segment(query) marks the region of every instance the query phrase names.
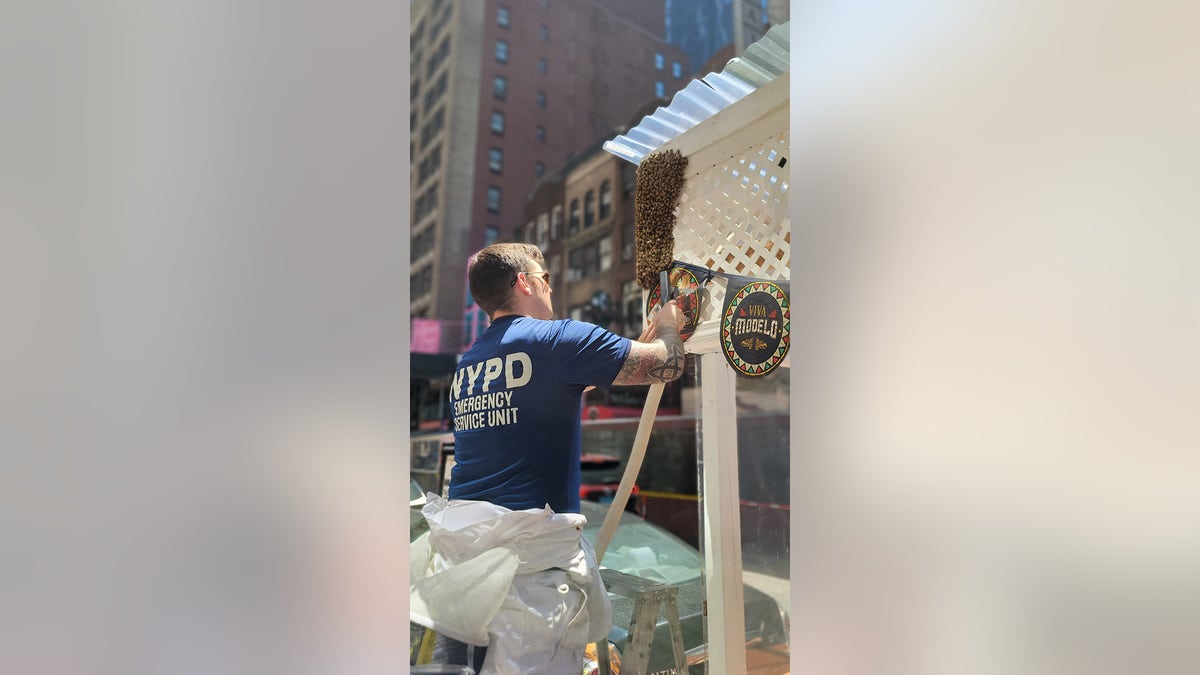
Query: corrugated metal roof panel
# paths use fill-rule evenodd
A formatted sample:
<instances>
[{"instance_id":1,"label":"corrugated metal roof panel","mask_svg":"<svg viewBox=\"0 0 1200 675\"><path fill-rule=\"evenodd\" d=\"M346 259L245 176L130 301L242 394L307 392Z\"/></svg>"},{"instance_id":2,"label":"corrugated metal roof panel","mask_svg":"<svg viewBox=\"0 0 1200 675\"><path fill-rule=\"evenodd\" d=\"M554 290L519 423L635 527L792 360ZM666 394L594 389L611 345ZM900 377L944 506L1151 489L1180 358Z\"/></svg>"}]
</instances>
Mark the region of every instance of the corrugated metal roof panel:
<instances>
[{"instance_id":1,"label":"corrugated metal roof panel","mask_svg":"<svg viewBox=\"0 0 1200 675\"><path fill-rule=\"evenodd\" d=\"M608 152L636 164L667 142L678 136L788 71L789 67L790 46L789 21L772 28L759 40L748 47L742 56L731 59L722 72L715 72L694 80L674 95L668 106L659 108L627 132L605 143L603 147Z\"/></svg>"}]
</instances>

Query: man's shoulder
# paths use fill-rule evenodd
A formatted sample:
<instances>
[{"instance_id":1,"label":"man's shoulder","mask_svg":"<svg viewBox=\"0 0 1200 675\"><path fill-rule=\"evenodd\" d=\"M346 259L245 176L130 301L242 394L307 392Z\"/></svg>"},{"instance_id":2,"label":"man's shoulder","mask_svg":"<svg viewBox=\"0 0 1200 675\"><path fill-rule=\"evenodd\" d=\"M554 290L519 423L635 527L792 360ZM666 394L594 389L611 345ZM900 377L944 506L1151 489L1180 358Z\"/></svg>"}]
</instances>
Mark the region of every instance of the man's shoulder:
<instances>
[{"instance_id":1,"label":"man's shoulder","mask_svg":"<svg viewBox=\"0 0 1200 675\"><path fill-rule=\"evenodd\" d=\"M602 330L597 325L570 319L556 319L548 320L529 317L522 317L514 322L513 326L519 333L527 334L560 336L566 334L585 334L597 330Z\"/></svg>"},{"instance_id":2,"label":"man's shoulder","mask_svg":"<svg viewBox=\"0 0 1200 675\"><path fill-rule=\"evenodd\" d=\"M538 319L531 317L521 317L511 322L502 339L502 344L512 345L516 343L540 343L552 348L566 344L592 343L597 341L604 342L611 340L623 339L601 327L591 323L569 319Z\"/></svg>"},{"instance_id":3,"label":"man's shoulder","mask_svg":"<svg viewBox=\"0 0 1200 675\"><path fill-rule=\"evenodd\" d=\"M579 341L592 342L597 340L601 342L618 341L624 338L598 325L592 323L570 319L563 319L547 322L553 324L550 329L559 341Z\"/></svg>"}]
</instances>

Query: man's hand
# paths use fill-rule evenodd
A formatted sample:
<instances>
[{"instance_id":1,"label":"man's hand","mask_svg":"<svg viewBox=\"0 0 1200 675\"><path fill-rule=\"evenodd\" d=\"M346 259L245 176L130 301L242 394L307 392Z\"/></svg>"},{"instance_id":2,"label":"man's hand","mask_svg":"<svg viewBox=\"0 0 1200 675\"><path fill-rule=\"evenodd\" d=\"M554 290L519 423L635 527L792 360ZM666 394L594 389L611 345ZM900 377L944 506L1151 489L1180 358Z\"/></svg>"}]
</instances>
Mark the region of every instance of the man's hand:
<instances>
[{"instance_id":1,"label":"man's hand","mask_svg":"<svg viewBox=\"0 0 1200 675\"><path fill-rule=\"evenodd\" d=\"M661 325L666 324L673 325L677 333L681 331L688 321L683 312L678 306L676 300L671 300L664 305L654 317L652 325Z\"/></svg>"},{"instance_id":2,"label":"man's hand","mask_svg":"<svg viewBox=\"0 0 1200 675\"><path fill-rule=\"evenodd\" d=\"M678 307L675 300L671 300L659 310L651 320L650 325L646 328L638 339L639 342L647 343L652 342L657 338L660 325L674 326L675 332L680 332L687 322L687 318Z\"/></svg>"}]
</instances>

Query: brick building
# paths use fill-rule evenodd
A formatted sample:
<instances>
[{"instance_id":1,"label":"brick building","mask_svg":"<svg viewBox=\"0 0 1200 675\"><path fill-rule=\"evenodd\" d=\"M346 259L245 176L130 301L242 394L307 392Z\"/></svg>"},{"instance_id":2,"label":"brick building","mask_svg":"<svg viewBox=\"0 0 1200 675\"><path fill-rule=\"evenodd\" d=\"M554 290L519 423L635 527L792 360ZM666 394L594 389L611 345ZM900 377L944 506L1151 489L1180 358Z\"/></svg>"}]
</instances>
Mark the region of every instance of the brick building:
<instances>
[{"instance_id":1,"label":"brick building","mask_svg":"<svg viewBox=\"0 0 1200 675\"><path fill-rule=\"evenodd\" d=\"M648 98L670 96L686 83L685 54L664 40L664 0L413 0L410 37L411 71L411 306L412 316L442 319L442 352L460 352L487 324L465 291L465 265L469 254L523 226L526 196L537 181L628 121L632 113Z\"/></svg>"}]
</instances>

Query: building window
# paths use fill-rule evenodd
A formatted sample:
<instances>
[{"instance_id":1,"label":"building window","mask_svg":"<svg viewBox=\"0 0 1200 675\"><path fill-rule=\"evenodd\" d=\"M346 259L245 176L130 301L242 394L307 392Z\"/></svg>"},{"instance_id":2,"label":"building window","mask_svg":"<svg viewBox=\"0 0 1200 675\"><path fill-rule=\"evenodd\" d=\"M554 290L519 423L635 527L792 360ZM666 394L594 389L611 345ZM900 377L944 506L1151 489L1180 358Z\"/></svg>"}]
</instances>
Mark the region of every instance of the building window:
<instances>
[{"instance_id":1,"label":"building window","mask_svg":"<svg viewBox=\"0 0 1200 675\"><path fill-rule=\"evenodd\" d=\"M506 41L501 40L497 40L495 47L495 60L500 63L508 63L508 45Z\"/></svg>"},{"instance_id":2,"label":"building window","mask_svg":"<svg viewBox=\"0 0 1200 675\"><path fill-rule=\"evenodd\" d=\"M420 299L429 294L432 289L432 266L428 266L410 276L410 300L415 300Z\"/></svg>"},{"instance_id":3,"label":"building window","mask_svg":"<svg viewBox=\"0 0 1200 675\"><path fill-rule=\"evenodd\" d=\"M672 73L675 78L678 79L682 77L682 64L678 61L674 61L672 65Z\"/></svg>"},{"instance_id":4,"label":"building window","mask_svg":"<svg viewBox=\"0 0 1200 675\"><path fill-rule=\"evenodd\" d=\"M539 143L544 143L546 140L546 132L545 127L541 126L536 126L536 137Z\"/></svg>"},{"instance_id":5,"label":"building window","mask_svg":"<svg viewBox=\"0 0 1200 675\"><path fill-rule=\"evenodd\" d=\"M411 245L410 262L414 262L418 260L434 249L436 238L436 227L428 227L421 232L416 236L412 238Z\"/></svg>"},{"instance_id":6,"label":"building window","mask_svg":"<svg viewBox=\"0 0 1200 675\"><path fill-rule=\"evenodd\" d=\"M546 59L542 58L539 58L538 63L538 69L540 74L545 75L548 70L548 65Z\"/></svg>"},{"instance_id":7,"label":"building window","mask_svg":"<svg viewBox=\"0 0 1200 675\"><path fill-rule=\"evenodd\" d=\"M660 98L665 97L665 88L664 83L660 81L655 81L655 95Z\"/></svg>"},{"instance_id":8,"label":"building window","mask_svg":"<svg viewBox=\"0 0 1200 675\"><path fill-rule=\"evenodd\" d=\"M494 82L493 91L495 99L504 100L506 99L507 87L507 81L505 77L498 75L494 77Z\"/></svg>"},{"instance_id":9,"label":"building window","mask_svg":"<svg viewBox=\"0 0 1200 675\"><path fill-rule=\"evenodd\" d=\"M425 28L425 19L422 19L417 25L410 35L410 49L414 49L418 41L424 36Z\"/></svg>"},{"instance_id":10,"label":"building window","mask_svg":"<svg viewBox=\"0 0 1200 675\"><path fill-rule=\"evenodd\" d=\"M584 204L584 227L586 228L592 226L595 221L595 193L590 190L586 194Z\"/></svg>"},{"instance_id":11,"label":"building window","mask_svg":"<svg viewBox=\"0 0 1200 675\"><path fill-rule=\"evenodd\" d=\"M435 148L428 152L418 165L418 185L424 184L431 176L435 175L440 167L442 159L442 147L439 143Z\"/></svg>"},{"instance_id":12,"label":"building window","mask_svg":"<svg viewBox=\"0 0 1200 675\"><path fill-rule=\"evenodd\" d=\"M544 164L541 162L535 162L534 169L535 176L539 178L543 176L544 172Z\"/></svg>"},{"instance_id":13,"label":"building window","mask_svg":"<svg viewBox=\"0 0 1200 675\"><path fill-rule=\"evenodd\" d=\"M507 28L510 26L510 12L508 8L500 6L497 11L497 22L499 26Z\"/></svg>"},{"instance_id":14,"label":"building window","mask_svg":"<svg viewBox=\"0 0 1200 675\"><path fill-rule=\"evenodd\" d=\"M496 111L492 115L491 129L493 133L502 135L505 130L505 118L504 113Z\"/></svg>"},{"instance_id":15,"label":"building window","mask_svg":"<svg viewBox=\"0 0 1200 675\"><path fill-rule=\"evenodd\" d=\"M640 287L635 279L622 283L622 295L624 303L624 335L636 337L640 334L642 325L642 300Z\"/></svg>"},{"instance_id":16,"label":"building window","mask_svg":"<svg viewBox=\"0 0 1200 675\"><path fill-rule=\"evenodd\" d=\"M545 92L538 92L536 98L538 107L542 108L546 108L547 104L547 98Z\"/></svg>"},{"instance_id":17,"label":"building window","mask_svg":"<svg viewBox=\"0 0 1200 675\"><path fill-rule=\"evenodd\" d=\"M422 147L427 147L428 145L444 127L445 113L445 106L438 109L436 113L422 125L421 136L421 141Z\"/></svg>"},{"instance_id":18,"label":"building window","mask_svg":"<svg viewBox=\"0 0 1200 675\"><path fill-rule=\"evenodd\" d=\"M423 193L418 197L414 205L414 210L413 223L419 223L437 210L439 200L438 193L438 183L435 182Z\"/></svg>"},{"instance_id":19,"label":"building window","mask_svg":"<svg viewBox=\"0 0 1200 675\"><path fill-rule=\"evenodd\" d=\"M491 148L489 152L489 162L488 166L490 172L499 173L503 170L503 151L498 148Z\"/></svg>"},{"instance_id":20,"label":"building window","mask_svg":"<svg viewBox=\"0 0 1200 675\"><path fill-rule=\"evenodd\" d=\"M549 244L549 219L548 214L544 213L537 218L536 243L539 249L545 250Z\"/></svg>"},{"instance_id":21,"label":"building window","mask_svg":"<svg viewBox=\"0 0 1200 675\"><path fill-rule=\"evenodd\" d=\"M654 56L654 65L657 70L663 70L665 66L665 62L663 54L657 51Z\"/></svg>"},{"instance_id":22,"label":"building window","mask_svg":"<svg viewBox=\"0 0 1200 675\"><path fill-rule=\"evenodd\" d=\"M484 247L489 246L498 240L499 231L497 227L488 225L485 230L485 236Z\"/></svg>"},{"instance_id":23,"label":"building window","mask_svg":"<svg viewBox=\"0 0 1200 675\"><path fill-rule=\"evenodd\" d=\"M447 73L443 72L432 85L430 85L424 96L425 109L430 109L438 102L447 89Z\"/></svg>"},{"instance_id":24,"label":"building window","mask_svg":"<svg viewBox=\"0 0 1200 675\"><path fill-rule=\"evenodd\" d=\"M548 8L549 0L541 0L541 7L544 9Z\"/></svg>"},{"instance_id":25,"label":"building window","mask_svg":"<svg viewBox=\"0 0 1200 675\"><path fill-rule=\"evenodd\" d=\"M559 204L553 207L551 217L551 239L555 239L561 235L562 212L562 208Z\"/></svg>"},{"instance_id":26,"label":"building window","mask_svg":"<svg viewBox=\"0 0 1200 675\"><path fill-rule=\"evenodd\" d=\"M568 234L573 234L579 230L580 224L580 205L578 199L573 199L570 203L569 214Z\"/></svg>"},{"instance_id":27,"label":"building window","mask_svg":"<svg viewBox=\"0 0 1200 675\"><path fill-rule=\"evenodd\" d=\"M600 191L600 196L599 219L602 221L610 217L612 210L612 189L609 181L603 181Z\"/></svg>"},{"instance_id":28,"label":"building window","mask_svg":"<svg viewBox=\"0 0 1200 675\"><path fill-rule=\"evenodd\" d=\"M448 35L432 53L429 60L426 65L426 76L429 77L445 62L450 53L450 39Z\"/></svg>"},{"instance_id":29,"label":"building window","mask_svg":"<svg viewBox=\"0 0 1200 675\"><path fill-rule=\"evenodd\" d=\"M568 259L567 281L577 280L582 278L582 271L583 261L582 248L577 248L569 252Z\"/></svg>"},{"instance_id":30,"label":"building window","mask_svg":"<svg viewBox=\"0 0 1200 675\"><path fill-rule=\"evenodd\" d=\"M606 271L612 267L612 244L611 237L605 237L599 241L598 252L599 250L599 271Z\"/></svg>"},{"instance_id":31,"label":"building window","mask_svg":"<svg viewBox=\"0 0 1200 675\"><path fill-rule=\"evenodd\" d=\"M591 276L599 271L599 246L597 241L592 243L584 248L584 272L585 276Z\"/></svg>"},{"instance_id":32,"label":"building window","mask_svg":"<svg viewBox=\"0 0 1200 675\"><path fill-rule=\"evenodd\" d=\"M487 188L486 199L486 206L489 211L495 213L499 212L501 208L501 188L494 186L490 186Z\"/></svg>"},{"instance_id":33,"label":"building window","mask_svg":"<svg viewBox=\"0 0 1200 675\"><path fill-rule=\"evenodd\" d=\"M576 248L569 253L569 266L568 278L577 280L590 277L601 271L601 253L602 247L601 242L593 241ZM611 254L609 263L611 264Z\"/></svg>"},{"instance_id":34,"label":"building window","mask_svg":"<svg viewBox=\"0 0 1200 675\"><path fill-rule=\"evenodd\" d=\"M540 26L539 35L541 42L548 42L548 33L549 35L548 27L544 25Z\"/></svg>"}]
</instances>

